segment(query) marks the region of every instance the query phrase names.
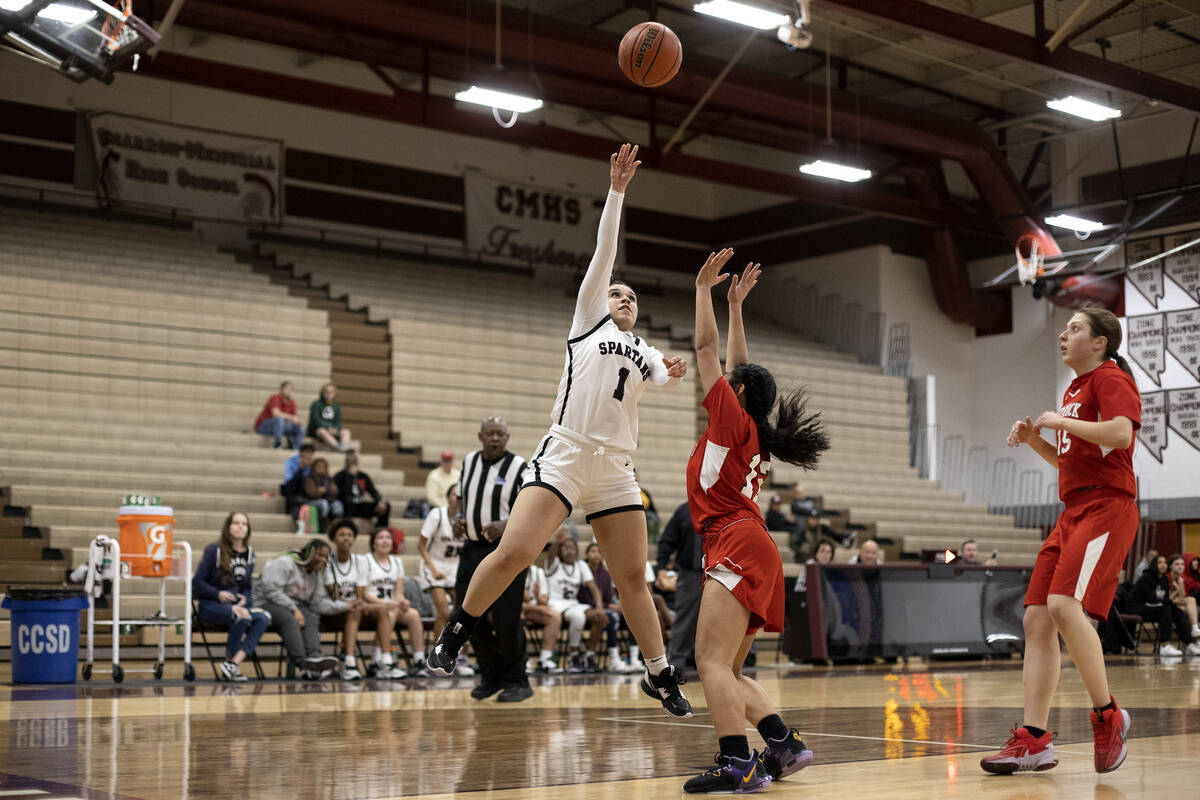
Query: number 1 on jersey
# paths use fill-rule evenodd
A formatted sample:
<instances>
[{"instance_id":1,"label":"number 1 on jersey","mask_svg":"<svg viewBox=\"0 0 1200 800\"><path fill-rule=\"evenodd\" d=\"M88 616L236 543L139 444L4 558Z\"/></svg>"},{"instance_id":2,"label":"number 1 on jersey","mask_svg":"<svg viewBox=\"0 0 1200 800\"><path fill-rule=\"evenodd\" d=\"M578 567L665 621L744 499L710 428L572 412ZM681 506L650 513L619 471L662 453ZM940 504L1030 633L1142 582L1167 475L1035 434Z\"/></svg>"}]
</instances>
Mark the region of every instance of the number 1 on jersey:
<instances>
[{"instance_id":1,"label":"number 1 on jersey","mask_svg":"<svg viewBox=\"0 0 1200 800\"><path fill-rule=\"evenodd\" d=\"M630 373L629 368L621 367L618 372L619 378L617 386L613 394L613 398L619 401L623 400L625 388L625 383Z\"/></svg>"}]
</instances>

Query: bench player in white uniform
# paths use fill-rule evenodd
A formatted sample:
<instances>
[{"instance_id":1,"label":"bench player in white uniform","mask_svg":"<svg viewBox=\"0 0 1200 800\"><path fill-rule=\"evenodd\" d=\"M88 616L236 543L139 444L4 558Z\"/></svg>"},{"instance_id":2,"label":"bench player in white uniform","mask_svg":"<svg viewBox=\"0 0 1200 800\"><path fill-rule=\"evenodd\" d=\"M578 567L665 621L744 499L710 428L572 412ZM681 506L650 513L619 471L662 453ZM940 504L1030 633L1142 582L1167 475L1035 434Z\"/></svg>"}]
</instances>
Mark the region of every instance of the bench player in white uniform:
<instances>
[{"instance_id":1,"label":"bench player in white uniform","mask_svg":"<svg viewBox=\"0 0 1200 800\"><path fill-rule=\"evenodd\" d=\"M424 667L423 643L424 629L418 610L412 607L405 596L403 587L404 567L400 558L391 554L393 540L389 529L381 528L372 535L370 552L364 557L366 573L366 585L363 598L368 609L372 606L390 606L395 608L397 624L407 629L414 658L414 667L419 670ZM406 673L395 665L391 651L391 629L382 638L382 647L377 647L374 654L374 662L381 667L376 677L385 678L404 678Z\"/></svg>"},{"instance_id":2,"label":"bench player in white uniform","mask_svg":"<svg viewBox=\"0 0 1200 800\"><path fill-rule=\"evenodd\" d=\"M536 668L539 673L554 674L562 673L562 669L558 666L555 652L561 631L562 615L549 604L549 585L545 571L535 563L529 567L526 580L522 609L522 616L526 622L542 626L541 637L541 647Z\"/></svg>"},{"instance_id":3,"label":"bench player in white uniform","mask_svg":"<svg viewBox=\"0 0 1200 800\"><path fill-rule=\"evenodd\" d=\"M549 605L561 614L563 620L568 626L568 645L570 649L568 672L599 672L595 653L608 620L594 576L587 562L579 558L578 543L561 531L554 536L548 556L546 571ZM580 650L583 629L586 624L590 630L586 653L581 657ZM589 589L594 605L588 605L580 600L580 593L583 588Z\"/></svg>"},{"instance_id":4,"label":"bench player in white uniform","mask_svg":"<svg viewBox=\"0 0 1200 800\"><path fill-rule=\"evenodd\" d=\"M333 521L326 534L334 546L323 579L330 598L348 603L350 608L343 614L326 620L335 627L340 623L343 630L340 674L344 680L360 680L362 675L357 668L355 653L359 629L364 612L375 616L377 624L376 642L395 625L395 609L387 606L367 606L361 598L367 585L364 557L353 553L351 549L359 532L351 519L341 518Z\"/></svg>"},{"instance_id":5,"label":"bench player in white uniform","mask_svg":"<svg viewBox=\"0 0 1200 800\"><path fill-rule=\"evenodd\" d=\"M565 367L552 413L550 431L537 448L498 548L480 563L455 614L447 624L429 658L430 669L439 674L452 673L456 654L469 637L475 622L522 570L531 565L555 531L577 506L582 507L606 557L614 583L623 600L627 621L644 654L647 668L641 684L643 691L661 702L668 714L691 717L691 707L679 689L682 678L667 662L659 620L644 579L647 545L646 518L631 458L638 439L637 402L649 382L661 386L678 381L686 372L686 360L677 356L669 358L632 333L638 315L637 294L624 283L610 283L617 246L620 212L625 190L637 169L637 147L625 144L610 159L610 188L600 222L596 250L579 290L572 325L566 342Z\"/></svg>"},{"instance_id":6,"label":"bench player in white uniform","mask_svg":"<svg viewBox=\"0 0 1200 800\"><path fill-rule=\"evenodd\" d=\"M463 537L454 535L450 508L457 508L457 484L448 489L446 496L449 504L432 508L423 524L417 546L420 557L419 578L423 589L430 594L435 609L435 630L440 630L449 617L449 606L454 600L454 588L458 568L459 552L463 544Z\"/></svg>"}]
</instances>

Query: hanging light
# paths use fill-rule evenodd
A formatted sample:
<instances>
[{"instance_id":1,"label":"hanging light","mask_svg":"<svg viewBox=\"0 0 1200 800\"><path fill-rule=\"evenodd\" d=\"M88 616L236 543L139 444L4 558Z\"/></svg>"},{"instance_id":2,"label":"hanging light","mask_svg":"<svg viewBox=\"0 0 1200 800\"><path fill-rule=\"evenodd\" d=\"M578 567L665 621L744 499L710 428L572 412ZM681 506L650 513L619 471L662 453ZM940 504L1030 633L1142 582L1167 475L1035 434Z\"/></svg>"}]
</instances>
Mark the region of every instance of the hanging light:
<instances>
[{"instance_id":1,"label":"hanging light","mask_svg":"<svg viewBox=\"0 0 1200 800\"><path fill-rule=\"evenodd\" d=\"M694 11L761 30L776 29L790 22L788 15L731 0L708 0L693 5Z\"/></svg>"},{"instance_id":2,"label":"hanging light","mask_svg":"<svg viewBox=\"0 0 1200 800\"><path fill-rule=\"evenodd\" d=\"M527 113L541 108L545 105L541 99L487 88L477 85L472 85L468 89L460 91L455 94L455 99L461 101L518 113Z\"/></svg>"},{"instance_id":3,"label":"hanging light","mask_svg":"<svg viewBox=\"0 0 1200 800\"><path fill-rule=\"evenodd\" d=\"M1045 218L1045 223L1049 225L1082 233L1089 233L1103 229L1105 227L1104 223L1097 221L1066 214L1061 214Z\"/></svg>"},{"instance_id":4,"label":"hanging light","mask_svg":"<svg viewBox=\"0 0 1200 800\"><path fill-rule=\"evenodd\" d=\"M818 159L800 166L799 171L805 174L848 182L858 182L872 177L872 171Z\"/></svg>"},{"instance_id":5,"label":"hanging light","mask_svg":"<svg viewBox=\"0 0 1200 800\"><path fill-rule=\"evenodd\" d=\"M1093 121L1102 121L1120 117L1122 112L1116 109L1089 101L1075 96L1068 96L1063 98L1047 101L1046 105L1051 109Z\"/></svg>"}]
</instances>

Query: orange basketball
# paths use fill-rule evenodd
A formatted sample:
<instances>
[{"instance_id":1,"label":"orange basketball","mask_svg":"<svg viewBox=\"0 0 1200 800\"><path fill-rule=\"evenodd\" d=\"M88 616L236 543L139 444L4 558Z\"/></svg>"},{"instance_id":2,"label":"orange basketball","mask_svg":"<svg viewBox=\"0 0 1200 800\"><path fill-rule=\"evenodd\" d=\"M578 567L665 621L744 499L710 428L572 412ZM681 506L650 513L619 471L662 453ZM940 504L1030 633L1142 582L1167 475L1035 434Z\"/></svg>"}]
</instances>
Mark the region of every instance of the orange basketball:
<instances>
[{"instance_id":1,"label":"orange basketball","mask_svg":"<svg viewBox=\"0 0 1200 800\"><path fill-rule=\"evenodd\" d=\"M629 29L622 39L618 54L620 68L629 80L642 87L656 87L666 84L677 74L682 62L682 49L679 39L671 29L659 22L643 22Z\"/></svg>"}]
</instances>

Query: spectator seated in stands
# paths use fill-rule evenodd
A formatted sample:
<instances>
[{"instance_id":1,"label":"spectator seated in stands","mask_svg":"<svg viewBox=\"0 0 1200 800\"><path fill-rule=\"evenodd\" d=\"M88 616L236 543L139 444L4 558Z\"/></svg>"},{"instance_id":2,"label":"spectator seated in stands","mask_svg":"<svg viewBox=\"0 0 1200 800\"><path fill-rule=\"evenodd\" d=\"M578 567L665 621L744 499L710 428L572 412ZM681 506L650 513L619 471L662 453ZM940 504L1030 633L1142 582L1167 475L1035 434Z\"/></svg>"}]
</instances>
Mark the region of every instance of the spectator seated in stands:
<instances>
[{"instance_id":1,"label":"spectator seated in stands","mask_svg":"<svg viewBox=\"0 0 1200 800\"><path fill-rule=\"evenodd\" d=\"M285 462L283 482L280 486L280 493L285 501L285 511L295 520L300 507L308 501L304 491L304 482L311 472L311 466L314 458L315 448L310 444L303 444L297 453L289 457Z\"/></svg>"},{"instance_id":2,"label":"spectator seated in stands","mask_svg":"<svg viewBox=\"0 0 1200 800\"><path fill-rule=\"evenodd\" d=\"M397 627L407 631L409 636L409 650L412 655L414 670L424 669L424 630L419 611L411 605L404 592L404 566L400 558L392 554L393 540L389 530L382 528L372 533L369 553L365 558L367 570L367 584L363 598L366 603L363 614L385 614L390 608ZM396 665L391 649L391 628L384 625L382 619L379 626L385 631L373 653L373 661L378 670L376 676L382 678L403 678L407 674Z\"/></svg>"},{"instance_id":3,"label":"spectator seated in stands","mask_svg":"<svg viewBox=\"0 0 1200 800\"><path fill-rule=\"evenodd\" d=\"M341 405L336 401L336 385L328 382L322 388L320 396L311 404L307 425L307 433L332 449L344 451L348 449L351 436L350 431L343 426Z\"/></svg>"},{"instance_id":4,"label":"spectator seated in stands","mask_svg":"<svg viewBox=\"0 0 1200 800\"><path fill-rule=\"evenodd\" d=\"M1189 627L1192 643L1187 649L1188 655L1200 655L1200 624L1198 624L1197 599L1188 595L1184 579L1185 567L1185 560L1183 555L1175 554L1168 558L1171 587L1170 599L1173 605L1178 609L1183 611Z\"/></svg>"},{"instance_id":5,"label":"spectator seated in stands","mask_svg":"<svg viewBox=\"0 0 1200 800\"><path fill-rule=\"evenodd\" d=\"M619 630L623 619L619 600L610 574L605 564L598 544L593 542L585 549L585 560L593 575L593 580L600 593L600 605L605 611L607 618L605 633L608 656L607 672L626 673L641 668L636 666L631 668L629 663L622 660L619 650ZM580 601L590 604L595 604L590 591L585 589L580 591Z\"/></svg>"},{"instance_id":6,"label":"spectator seated in stands","mask_svg":"<svg viewBox=\"0 0 1200 800\"><path fill-rule=\"evenodd\" d=\"M958 558L961 563L972 565L980 565L978 554L978 545L976 541L972 539L968 539L962 543L959 552ZM992 566L998 564L994 555L985 562L981 565Z\"/></svg>"},{"instance_id":7,"label":"spectator seated in stands","mask_svg":"<svg viewBox=\"0 0 1200 800\"><path fill-rule=\"evenodd\" d=\"M1146 551L1146 555L1135 565L1132 581L1135 585L1139 581L1143 574L1148 569L1152 569L1158 557L1157 549L1151 548Z\"/></svg>"},{"instance_id":8,"label":"spectator seated in stands","mask_svg":"<svg viewBox=\"0 0 1200 800\"><path fill-rule=\"evenodd\" d=\"M288 446L298 451L304 442L305 421L298 415L293 395L294 387L290 381L284 381L280 386L278 392L269 398L254 423L255 433L273 437L273 448L279 448L286 437Z\"/></svg>"},{"instance_id":9,"label":"spectator seated in stands","mask_svg":"<svg viewBox=\"0 0 1200 800\"><path fill-rule=\"evenodd\" d=\"M324 458L317 458L312 461L310 472L303 482L305 502L316 508L322 522L344 515L344 507L338 496L338 490L329 474L328 464Z\"/></svg>"},{"instance_id":10,"label":"spectator seated in stands","mask_svg":"<svg viewBox=\"0 0 1200 800\"><path fill-rule=\"evenodd\" d=\"M1129 613L1136 614L1146 621L1157 625L1158 654L1166 656L1181 656L1183 652L1169 643L1172 625L1174 625L1182 643L1188 647L1189 655L1193 653L1191 631L1187 625L1185 612L1171 601L1171 581L1168 558L1159 555L1134 584L1129 600ZM1194 654L1200 654L1200 649L1195 649Z\"/></svg>"},{"instance_id":11,"label":"spectator seated in stands","mask_svg":"<svg viewBox=\"0 0 1200 800\"><path fill-rule=\"evenodd\" d=\"M813 558L808 559L805 563L806 565L815 563L825 565L832 563L834 555L835 549L833 542L827 539L822 539L817 544ZM798 574L794 589L798 592L807 592L807 570L805 569Z\"/></svg>"},{"instance_id":12,"label":"spectator seated in stands","mask_svg":"<svg viewBox=\"0 0 1200 800\"><path fill-rule=\"evenodd\" d=\"M873 540L867 540L862 543L857 554L850 559L849 563L853 564L870 565L879 565L883 563L881 550L877 542Z\"/></svg>"},{"instance_id":13,"label":"spectator seated in stands","mask_svg":"<svg viewBox=\"0 0 1200 800\"><path fill-rule=\"evenodd\" d=\"M251 530L247 515L240 512L232 512L225 518L218 542L207 545L192 581L193 595L197 601L200 620L205 624L228 631L225 659L219 670L223 680L238 682L248 680L240 671L240 665L254 653L258 642L271 622L271 616L265 611L252 606L252 578L254 567L254 552L249 543Z\"/></svg>"},{"instance_id":14,"label":"spectator seated in stands","mask_svg":"<svg viewBox=\"0 0 1200 800\"><path fill-rule=\"evenodd\" d=\"M607 615L600 605L600 593L590 569L585 562L578 560L578 543L569 536L566 528L560 528L552 539L547 561L546 574L549 587L549 603L562 617L568 626L568 644L570 649L568 672L599 672L599 667L594 654L607 621ZM591 629L586 653L580 653L582 633L585 624ZM584 604L580 598L582 588L588 588L593 599L592 605Z\"/></svg>"},{"instance_id":15,"label":"spectator seated in stands","mask_svg":"<svg viewBox=\"0 0 1200 800\"><path fill-rule=\"evenodd\" d=\"M441 462L438 467L430 471L426 479L425 487L427 500L431 509L446 505L447 490L458 483L461 471L453 466L454 452L445 450L441 454Z\"/></svg>"},{"instance_id":16,"label":"spectator seated in stands","mask_svg":"<svg viewBox=\"0 0 1200 800\"><path fill-rule=\"evenodd\" d=\"M764 515L767 531L783 531L792 532L795 526L795 520L788 517L783 510L783 497L778 494L773 494L770 499L768 509Z\"/></svg>"},{"instance_id":17,"label":"spectator seated in stands","mask_svg":"<svg viewBox=\"0 0 1200 800\"><path fill-rule=\"evenodd\" d=\"M1188 552L1184 557L1187 563L1187 566L1183 573L1184 589L1186 595L1194 599L1200 604L1200 556Z\"/></svg>"},{"instance_id":18,"label":"spectator seated in stands","mask_svg":"<svg viewBox=\"0 0 1200 800\"><path fill-rule=\"evenodd\" d=\"M852 547L857 537L857 532L850 532L845 535L840 534L831 527L820 515L821 511L815 511L808 516L797 520L793 535L789 539L789 544L797 562L804 562L813 556L820 541L824 540L839 541L846 548Z\"/></svg>"},{"instance_id":19,"label":"spectator seated in stands","mask_svg":"<svg viewBox=\"0 0 1200 800\"><path fill-rule=\"evenodd\" d=\"M389 524L391 504L382 498L369 475L358 468L358 456L354 450L347 450L345 457L345 467L335 475L333 481L345 512L347 516L371 519L375 528L386 528Z\"/></svg>"},{"instance_id":20,"label":"spectator seated in stands","mask_svg":"<svg viewBox=\"0 0 1200 800\"><path fill-rule=\"evenodd\" d=\"M539 655L536 671L548 674L555 674L563 672L557 663L556 650L562 623L562 615L549 605L549 589L545 571L535 564L529 567L523 596L522 615L527 625L542 627L542 645Z\"/></svg>"},{"instance_id":21,"label":"spectator seated in stands","mask_svg":"<svg viewBox=\"0 0 1200 800\"><path fill-rule=\"evenodd\" d=\"M653 562L647 561L646 578L659 619L665 642L669 639L669 634L675 619L676 592L678 577L678 573L675 567L675 557L673 553L668 560L667 570L656 570Z\"/></svg>"},{"instance_id":22,"label":"spectator seated in stands","mask_svg":"<svg viewBox=\"0 0 1200 800\"><path fill-rule=\"evenodd\" d=\"M324 622L329 627L342 630L342 647L340 673L344 680L354 681L362 678L356 659L356 648L365 602L362 598L366 588L366 573L361 557L353 554L352 548L359 531L349 518L333 519L327 528L327 535L333 545L333 552L323 575L323 580L330 597L347 604L347 609L340 615L325 618ZM389 631L394 623L394 617L389 617L377 627L377 631Z\"/></svg>"},{"instance_id":23,"label":"spectator seated in stands","mask_svg":"<svg viewBox=\"0 0 1200 800\"><path fill-rule=\"evenodd\" d=\"M807 495L805 488L802 484L798 483L793 487L793 498L790 506L793 517L798 521L813 515L813 511L820 512L820 506L816 498Z\"/></svg>"},{"instance_id":24,"label":"spectator seated in stands","mask_svg":"<svg viewBox=\"0 0 1200 800\"><path fill-rule=\"evenodd\" d=\"M320 656L320 616L341 614L349 609L349 604L331 599L326 590L323 579L330 552L330 543L320 539L310 539L301 549L288 551L267 562L260 579L253 585L253 605L265 609L271 616L271 628L280 634L289 663L299 671L299 676L305 679L328 678L339 664L336 658Z\"/></svg>"}]
</instances>

